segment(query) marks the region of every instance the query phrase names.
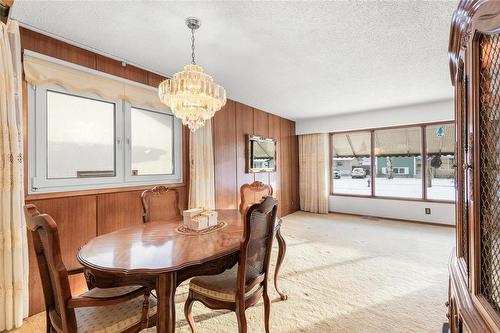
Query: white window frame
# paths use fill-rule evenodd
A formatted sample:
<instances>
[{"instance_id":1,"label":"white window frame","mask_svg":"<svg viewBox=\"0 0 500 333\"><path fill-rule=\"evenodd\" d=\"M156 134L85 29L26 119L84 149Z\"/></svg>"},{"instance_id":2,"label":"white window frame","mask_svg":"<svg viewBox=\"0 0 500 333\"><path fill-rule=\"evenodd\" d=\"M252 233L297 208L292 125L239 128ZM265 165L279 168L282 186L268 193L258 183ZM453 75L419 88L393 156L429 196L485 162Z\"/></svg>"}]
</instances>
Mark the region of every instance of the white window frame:
<instances>
[{"instance_id":1,"label":"white window frame","mask_svg":"<svg viewBox=\"0 0 500 333\"><path fill-rule=\"evenodd\" d=\"M182 124L179 119L173 117L173 146L174 170L172 174L166 175L146 175L132 176L130 136L131 129L130 118L131 106L148 111L165 113L174 116L170 113L151 109L152 108L138 105L132 105L122 100L108 100L91 93L73 93L57 85L34 85L28 84L28 193L33 194L74 191L159 184L175 184L183 182L182 166L183 156L182 147L183 143ZM111 103L115 104L115 115L114 119L115 133L115 176L109 177L96 177L51 179L47 177L47 90L84 98Z\"/></svg>"},{"instance_id":2,"label":"white window frame","mask_svg":"<svg viewBox=\"0 0 500 333\"><path fill-rule=\"evenodd\" d=\"M125 102L124 104L125 116L125 143L126 147L125 156L125 164L126 168L125 177L125 181L128 183L155 184L159 182L166 183L178 183L182 182L182 122L172 114L167 112L156 110L150 107L132 104ZM136 108L145 111L163 114L172 117L172 124L173 160L173 171L171 174L149 175L133 175L132 172L131 149L131 109Z\"/></svg>"}]
</instances>

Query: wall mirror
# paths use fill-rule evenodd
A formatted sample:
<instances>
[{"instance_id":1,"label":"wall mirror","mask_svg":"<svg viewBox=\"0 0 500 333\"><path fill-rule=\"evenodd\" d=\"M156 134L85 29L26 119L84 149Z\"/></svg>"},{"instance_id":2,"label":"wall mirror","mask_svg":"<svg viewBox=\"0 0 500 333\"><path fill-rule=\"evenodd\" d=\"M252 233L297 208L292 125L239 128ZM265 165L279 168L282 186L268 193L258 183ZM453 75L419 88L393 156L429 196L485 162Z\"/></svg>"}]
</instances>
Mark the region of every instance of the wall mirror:
<instances>
[{"instance_id":1,"label":"wall mirror","mask_svg":"<svg viewBox=\"0 0 500 333\"><path fill-rule=\"evenodd\" d=\"M247 173L272 172L276 171L276 141L275 139L254 135L247 135Z\"/></svg>"}]
</instances>

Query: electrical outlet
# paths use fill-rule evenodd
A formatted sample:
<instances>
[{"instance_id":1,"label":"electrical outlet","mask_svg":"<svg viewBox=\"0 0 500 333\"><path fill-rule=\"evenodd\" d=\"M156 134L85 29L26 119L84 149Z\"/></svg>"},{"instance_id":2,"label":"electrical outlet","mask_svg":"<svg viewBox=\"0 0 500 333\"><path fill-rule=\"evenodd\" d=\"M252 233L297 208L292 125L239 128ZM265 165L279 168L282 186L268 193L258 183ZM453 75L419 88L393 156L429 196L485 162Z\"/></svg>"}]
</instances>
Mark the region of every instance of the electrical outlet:
<instances>
[{"instance_id":1,"label":"electrical outlet","mask_svg":"<svg viewBox=\"0 0 500 333\"><path fill-rule=\"evenodd\" d=\"M431 213L431 209L429 208L425 208L425 214L426 214L430 215Z\"/></svg>"}]
</instances>

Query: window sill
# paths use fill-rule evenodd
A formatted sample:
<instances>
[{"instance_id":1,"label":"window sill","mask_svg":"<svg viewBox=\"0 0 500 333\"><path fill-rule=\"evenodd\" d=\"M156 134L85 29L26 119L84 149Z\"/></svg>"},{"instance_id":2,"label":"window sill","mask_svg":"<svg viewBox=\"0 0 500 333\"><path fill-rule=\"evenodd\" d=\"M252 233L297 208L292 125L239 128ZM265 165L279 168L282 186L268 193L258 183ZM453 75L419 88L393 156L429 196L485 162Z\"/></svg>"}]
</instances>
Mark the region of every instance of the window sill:
<instances>
[{"instance_id":1,"label":"window sill","mask_svg":"<svg viewBox=\"0 0 500 333\"><path fill-rule=\"evenodd\" d=\"M62 192L42 193L38 194L25 194L25 200L29 201L47 199L81 196L94 195L103 194L125 192L139 191L149 189L157 185L161 185L165 186L169 188L178 188L187 186L185 183L167 184L163 184L159 183L154 185L143 185L137 186L119 187L98 189L88 190L68 191Z\"/></svg>"}]
</instances>

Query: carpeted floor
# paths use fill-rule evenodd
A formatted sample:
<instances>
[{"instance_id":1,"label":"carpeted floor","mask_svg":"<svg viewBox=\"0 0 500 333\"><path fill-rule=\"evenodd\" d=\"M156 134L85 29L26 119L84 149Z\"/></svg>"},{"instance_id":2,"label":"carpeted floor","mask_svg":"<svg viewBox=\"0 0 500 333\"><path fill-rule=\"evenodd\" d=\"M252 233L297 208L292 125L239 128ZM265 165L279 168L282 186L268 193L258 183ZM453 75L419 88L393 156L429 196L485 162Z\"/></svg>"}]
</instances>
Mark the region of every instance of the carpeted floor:
<instances>
[{"instance_id":1,"label":"carpeted floor","mask_svg":"<svg viewBox=\"0 0 500 333\"><path fill-rule=\"evenodd\" d=\"M298 212L285 218L282 230L288 244L287 253L280 280L283 289L290 296L287 301L280 301L276 292L272 288L271 332L280 332L440 332L442 323L446 321L444 304L447 298L447 262L454 243L454 228L378 219L364 219L359 217L336 214L320 215ZM237 332L235 313L209 310L197 302L193 309L199 332ZM250 332L263 332L263 306L260 302L257 307L246 310ZM182 309L187 289L186 285L181 285L177 294L177 332L189 332ZM12 332L45 332L44 314L28 318L24 327Z\"/></svg>"}]
</instances>

